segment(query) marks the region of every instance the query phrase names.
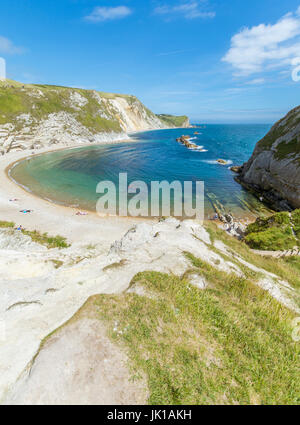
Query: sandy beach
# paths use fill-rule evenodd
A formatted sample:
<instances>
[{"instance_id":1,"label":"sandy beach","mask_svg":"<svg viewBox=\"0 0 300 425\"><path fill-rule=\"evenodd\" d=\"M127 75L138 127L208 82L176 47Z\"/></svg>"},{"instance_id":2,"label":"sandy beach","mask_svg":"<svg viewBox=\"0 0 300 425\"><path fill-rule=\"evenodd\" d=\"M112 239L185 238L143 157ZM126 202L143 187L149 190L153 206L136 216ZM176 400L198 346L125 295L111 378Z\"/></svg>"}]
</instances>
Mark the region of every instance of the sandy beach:
<instances>
[{"instance_id":1,"label":"sandy beach","mask_svg":"<svg viewBox=\"0 0 300 425\"><path fill-rule=\"evenodd\" d=\"M0 327L0 404L48 404L71 403L100 404L105 402L119 404L144 403L147 398L140 399L141 390L131 380L130 371L126 368L127 356L120 348L109 341L104 325L97 320L97 310L93 317L83 317L79 322L68 324L70 320L76 318L81 307L93 296L100 294L119 294L130 291L143 296L143 287L130 288L130 284L138 272L154 271L182 276L192 265L183 253L187 251L222 271L242 276L241 267L229 260L232 255L221 241L215 241L213 247L209 234L199 221L193 220L178 221L174 218L160 220L114 217L98 217L95 212L84 216L76 216L77 210L48 202L29 193L9 179L6 172L9 165L24 158L27 152L21 151L1 156L0 161L0 220L11 221L28 229L66 237L71 246L65 249L49 249L33 242L29 236L3 229L0 234ZM292 300L293 290L287 282L281 281L277 276L249 264L237 255L233 257L247 267L262 274L262 279L256 283L287 306L297 310ZM194 276L196 286L204 290L205 284L202 278ZM95 355L95 339L101 357ZM19 213L23 209L34 210L29 214ZM43 342L48 335L53 335L47 343L44 347ZM90 370L95 371L93 382L90 378ZM228 260L215 252L216 247ZM61 328L59 334L52 332ZM118 373L114 375L118 363ZM38 154L48 151L39 150ZM19 200L11 202L15 197Z\"/></svg>"},{"instance_id":2,"label":"sandy beach","mask_svg":"<svg viewBox=\"0 0 300 425\"><path fill-rule=\"evenodd\" d=\"M70 319L91 295L106 292L110 293L123 291L137 271L135 267L121 276L103 273L103 268L111 263L120 261L118 256L109 255L111 245L122 238L126 232L136 224L145 221L141 219L114 217L100 217L95 213L90 212L85 216L77 216L75 209L54 204L30 194L12 181L7 174L7 170L11 164L30 155L30 151L11 152L0 158L0 221L11 221L29 230L36 230L53 236L58 235L64 236L72 246L65 250L48 250L31 242L28 238L16 231L13 237L2 234L0 264L1 276L0 293L2 294L0 302L0 382L0 403L2 403L8 391L37 352L41 342L47 335ZM64 262L64 267L55 268L55 261ZM29 209L34 212L27 214L20 213L24 209ZM49 148L39 150L37 154L48 152ZM66 148L66 146L56 146L54 150ZM120 403L122 399L118 398L116 402ZM85 351L81 354L85 358ZM18 201L9 201L16 198ZM85 361L88 368L91 366Z\"/></svg>"},{"instance_id":3,"label":"sandy beach","mask_svg":"<svg viewBox=\"0 0 300 425\"><path fill-rule=\"evenodd\" d=\"M76 216L77 209L62 206L49 202L29 193L12 181L8 176L7 171L14 162L21 160L29 156L34 156L28 151L22 151L20 152L13 152L0 157L0 220L7 221L12 221L21 226L29 230L37 230L41 232L46 232L50 235L60 235L66 237L70 243L74 243L79 242L84 244L95 243L103 243L107 248L115 240L120 238L125 232L135 224L144 220L140 218L120 217L101 217L94 213L88 212L88 216ZM48 147L37 151L36 155L51 151L71 148L57 145L51 149ZM29 209L34 211L29 214L23 214L19 212L24 209ZM10 199L19 199L11 203ZM83 147L81 145L72 148Z\"/></svg>"}]
</instances>

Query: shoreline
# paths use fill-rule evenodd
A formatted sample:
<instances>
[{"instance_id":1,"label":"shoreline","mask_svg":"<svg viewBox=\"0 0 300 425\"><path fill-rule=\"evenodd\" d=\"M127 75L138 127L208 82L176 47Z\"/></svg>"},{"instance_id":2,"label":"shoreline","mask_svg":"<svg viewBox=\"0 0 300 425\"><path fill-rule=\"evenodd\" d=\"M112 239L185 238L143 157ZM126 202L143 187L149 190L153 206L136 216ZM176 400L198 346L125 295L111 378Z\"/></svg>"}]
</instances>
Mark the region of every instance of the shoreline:
<instances>
[{"instance_id":1,"label":"shoreline","mask_svg":"<svg viewBox=\"0 0 300 425\"><path fill-rule=\"evenodd\" d=\"M96 212L88 211L88 216L76 216L76 212L81 209L62 205L46 200L26 190L21 185L16 183L9 175L9 171L14 164L23 160L49 152L72 149L89 146L84 144L74 146L56 146L43 148L36 152L24 156L25 151L12 152L0 157L0 175L2 175L2 179L0 179L0 220L5 221L13 221L16 225L20 225L29 230L36 230L43 233L46 232L53 236L60 235L67 238L70 243L89 244L103 244L103 249L109 249L110 245L116 240L120 239L127 231L135 225L144 221L150 222L148 218L139 217L99 216ZM118 141L113 142L112 141L99 143L97 145L128 142L130 140ZM25 215L19 212L24 209L29 209L34 212ZM12 199L17 199L17 201L9 201ZM150 219L156 223L155 219Z\"/></svg>"},{"instance_id":2,"label":"shoreline","mask_svg":"<svg viewBox=\"0 0 300 425\"><path fill-rule=\"evenodd\" d=\"M57 201L46 198L34 193L13 178L10 173L13 168L19 163L31 158L52 152L66 150L73 150L82 148L105 145L128 143L138 143L139 140L131 138L131 136L150 131L156 131L156 129L127 133L128 139L118 139L113 141L109 140L91 144L82 143L71 146L60 144L46 147L33 152L29 150L28 155L25 155L26 151L11 152L0 157L0 170L5 176L6 184L0 183L0 218L4 221L10 221L9 216L17 224L32 230L46 231L54 235L59 234L68 238L65 229L61 229L61 224L54 230L52 225L50 231L48 226L41 225L40 220L36 216L35 211L48 209L51 210L51 218L58 216L61 218L70 217L75 218L83 223L98 223L104 219L110 222L114 222L116 226L126 230L129 223L132 225L143 222L155 222L160 218L156 217L133 217L129 216L125 217L104 215L102 216L95 211L79 206L63 204ZM27 209L34 210L32 214L26 214L16 213L16 206L18 210ZM251 213L245 213L244 217L239 217L239 220L248 222L250 218ZM88 215L83 217L75 215L79 211L85 211ZM209 215L205 212L204 221L210 221ZM19 198L20 202L9 202L9 199ZM119 238L120 234L118 231L116 237ZM4 216L3 211L9 213ZM36 220L30 219L35 216ZM36 206L33 209L32 205Z\"/></svg>"},{"instance_id":3,"label":"shoreline","mask_svg":"<svg viewBox=\"0 0 300 425\"><path fill-rule=\"evenodd\" d=\"M50 215L44 213L48 207L51 213L51 217L66 218L72 217L76 221L82 221L88 228L92 224L99 224L102 220L106 220L109 226L116 226L116 231L111 233L116 235L115 239L119 239L131 227L136 224L143 222L157 222L158 218L148 217L138 217L102 216L98 215L96 211L92 211L82 208L59 204L54 201L48 200L33 193L28 190L20 183L15 180L8 174L15 164L47 153L64 150L71 150L89 147L114 144L131 143L137 143L140 141L131 137L140 133L155 131L155 128L126 133L127 139L105 140L94 144L81 143L71 146L63 144L58 144L42 148L37 151L28 150L28 154L24 151L10 152L0 157L0 174L4 175L4 181L0 180L0 220L7 221L11 220L31 230L37 230L50 233L54 235L59 234L74 242L78 240L75 236L71 237L70 232L66 230L64 225L59 224L57 229L53 230L53 225L49 226L42 224L35 213L26 215L16 211L16 206L18 210L27 209L31 209L37 212L40 208L43 212L43 217ZM75 212L80 210L87 212L88 216L81 217L76 216ZM85 237L89 240L95 241L96 236L92 236L91 231ZM9 202L9 199L19 198L19 202ZM35 209L31 205L37 206ZM167 128L157 130L166 130Z\"/></svg>"},{"instance_id":4,"label":"shoreline","mask_svg":"<svg viewBox=\"0 0 300 425\"><path fill-rule=\"evenodd\" d=\"M130 137L142 133L160 130L179 129L171 127L169 128L151 129L132 132L126 133L129 139L120 139L103 141L96 143L91 144L83 143L72 146L55 144L53 147L49 146L41 149L37 152L33 152L30 154L13 161L8 164L5 169L5 173L6 177L16 185L27 193L31 195L36 198L43 200L50 203L50 204L60 206L66 208L72 208L76 209L77 208L70 205L64 205L54 201L48 200L40 196L36 195L28 188L27 188L17 181L10 175L10 171L18 164L30 158L37 157L44 154L58 151L69 150L73 150L82 148L106 145L114 144L131 143L137 143L139 141ZM9 155L16 154L24 151L6 153L3 157L7 157ZM90 210L85 210L90 213L94 214L100 217L96 212ZM29 152L32 149L28 149Z\"/></svg>"}]
</instances>

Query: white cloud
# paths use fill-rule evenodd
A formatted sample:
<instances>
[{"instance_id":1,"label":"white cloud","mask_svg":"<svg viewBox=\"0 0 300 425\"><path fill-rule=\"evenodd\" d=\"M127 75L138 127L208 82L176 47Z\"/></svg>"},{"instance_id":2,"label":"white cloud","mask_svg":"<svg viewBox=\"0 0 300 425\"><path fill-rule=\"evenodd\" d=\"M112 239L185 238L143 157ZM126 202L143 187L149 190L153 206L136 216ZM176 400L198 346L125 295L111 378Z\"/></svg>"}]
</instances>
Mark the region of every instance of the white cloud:
<instances>
[{"instance_id":1,"label":"white cloud","mask_svg":"<svg viewBox=\"0 0 300 425\"><path fill-rule=\"evenodd\" d=\"M254 79L247 82L244 84L251 85L260 85L265 83L265 79L263 78L256 78L258 79Z\"/></svg>"},{"instance_id":2,"label":"white cloud","mask_svg":"<svg viewBox=\"0 0 300 425\"><path fill-rule=\"evenodd\" d=\"M111 20L121 19L126 17L132 14L132 10L129 8L125 6L120 6L116 7L95 7L91 14L85 17L85 20L95 23L100 22Z\"/></svg>"},{"instance_id":3,"label":"white cloud","mask_svg":"<svg viewBox=\"0 0 300 425\"><path fill-rule=\"evenodd\" d=\"M7 38L2 36L0 36L0 53L5 54L18 54L23 53L24 49L20 47L15 46L14 43Z\"/></svg>"},{"instance_id":4,"label":"white cloud","mask_svg":"<svg viewBox=\"0 0 300 425\"><path fill-rule=\"evenodd\" d=\"M244 28L232 37L230 48L222 60L232 65L236 70L236 75L250 75L268 69L272 69L280 67L286 64L290 64L292 59L296 56L300 56L300 6L295 13L289 13L285 15L274 24L262 24L248 28Z\"/></svg>"},{"instance_id":5,"label":"white cloud","mask_svg":"<svg viewBox=\"0 0 300 425\"><path fill-rule=\"evenodd\" d=\"M182 16L187 19L204 18L211 18L215 17L215 12L208 12L203 10L200 5L200 2L196 1L186 1L185 3L181 3L176 6L163 5L155 8L154 13L158 15L163 15L169 18L176 16Z\"/></svg>"}]
</instances>

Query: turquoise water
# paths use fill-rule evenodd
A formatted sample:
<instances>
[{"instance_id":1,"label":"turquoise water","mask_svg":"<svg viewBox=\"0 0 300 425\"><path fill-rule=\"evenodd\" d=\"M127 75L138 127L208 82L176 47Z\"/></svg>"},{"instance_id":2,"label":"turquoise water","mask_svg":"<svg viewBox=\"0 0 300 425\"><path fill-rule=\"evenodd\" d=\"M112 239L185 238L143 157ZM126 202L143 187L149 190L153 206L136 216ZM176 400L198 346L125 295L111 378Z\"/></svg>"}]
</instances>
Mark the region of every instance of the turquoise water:
<instances>
[{"instance_id":1,"label":"turquoise water","mask_svg":"<svg viewBox=\"0 0 300 425\"><path fill-rule=\"evenodd\" d=\"M270 125L208 125L197 129L179 129L152 131L133 135L135 142L128 142L108 145L83 147L83 148L46 153L19 163L11 171L11 176L18 182L37 195L55 202L87 209L95 211L96 202L99 197L96 193L96 187L100 180L110 180L117 183L120 172L128 172L128 181L142 180L149 184L151 180L184 181L195 181L200 180L205 182L205 205L206 217L213 212L213 204L221 206L224 210L233 212L240 217L262 209L261 203L234 181L234 173L229 170L229 164L225 166L220 165L215 161L220 158L230 161L230 164L239 165L246 161L250 156L256 144L270 129ZM190 150L176 142L176 138L184 134L194 137L192 142L203 147L206 152L194 151ZM194 135L195 131L199 131L200 135Z\"/></svg>"}]
</instances>

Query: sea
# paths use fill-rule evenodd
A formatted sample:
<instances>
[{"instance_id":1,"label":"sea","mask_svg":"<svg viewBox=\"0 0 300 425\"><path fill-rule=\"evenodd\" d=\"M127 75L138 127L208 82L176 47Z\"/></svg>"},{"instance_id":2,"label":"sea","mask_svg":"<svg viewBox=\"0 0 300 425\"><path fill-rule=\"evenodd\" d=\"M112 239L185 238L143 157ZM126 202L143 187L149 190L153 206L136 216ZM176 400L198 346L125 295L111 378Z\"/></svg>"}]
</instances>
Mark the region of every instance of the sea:
<instances>
[{"instance_id":1,"label":"sea","mask_svg":"<svg viewBox=\"0 0 300 425\"><path fill-rule=\"evenodd\" d=\"M241 165L249 159L257 142L268 132L271 126L267 124L224 125L202 124L194 128L157 130L131 134L131 140L115 144L91 145L73 149L68 149L46 153L23 160L14 165L10 172L11 177L24 188L37 196L59 204L96 212L96 204L100 195L96 193L97 184L102 181L111 181L118 185L119 173L128 173L128 184L136 180L145 182L150 189L151 181L183 181L203 181L205 190L205 218L211 218L217 209L222 211L231 213L238 217L251 217L263 214L269 211L260 201L234 180L235 174L229 169L233 165ZM182 135L190 136L190 141L200 148L192 151L175 140ZM226 164L222 165L218 163L218 159L226 160Z\"/></svg>"}]
</instances>

